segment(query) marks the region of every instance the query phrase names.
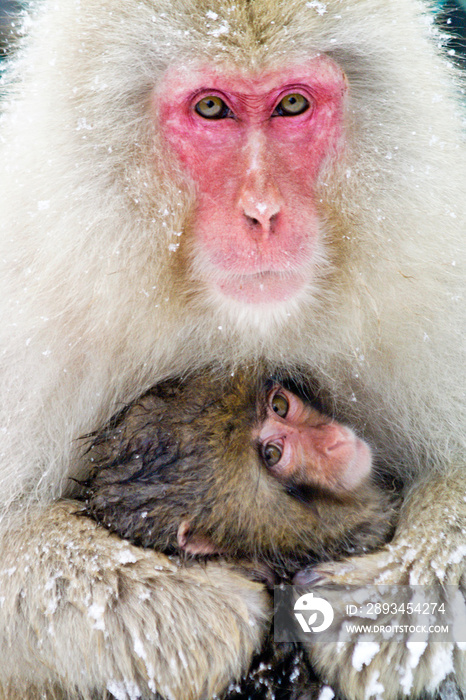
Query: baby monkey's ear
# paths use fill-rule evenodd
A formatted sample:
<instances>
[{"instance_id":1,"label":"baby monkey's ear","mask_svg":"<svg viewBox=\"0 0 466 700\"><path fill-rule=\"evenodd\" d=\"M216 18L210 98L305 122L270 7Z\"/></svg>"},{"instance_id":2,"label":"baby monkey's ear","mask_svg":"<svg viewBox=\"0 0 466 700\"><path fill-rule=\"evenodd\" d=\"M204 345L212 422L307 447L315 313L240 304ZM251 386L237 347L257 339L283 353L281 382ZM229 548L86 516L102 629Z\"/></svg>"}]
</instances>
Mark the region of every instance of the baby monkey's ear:
<instances>
[{"instance_id":1,"label":"baby monkey's ear","mask_svg":"<svg viewBox=\"0 0 466 700\"><path fill-rule=\"evenodd\" d=\"M187 554L204 556L223 553L219 550L213 544L207 537L191 532L191 521L183 520L178 528L177 537L178 546Z\"/></svg>"}]
</instances>

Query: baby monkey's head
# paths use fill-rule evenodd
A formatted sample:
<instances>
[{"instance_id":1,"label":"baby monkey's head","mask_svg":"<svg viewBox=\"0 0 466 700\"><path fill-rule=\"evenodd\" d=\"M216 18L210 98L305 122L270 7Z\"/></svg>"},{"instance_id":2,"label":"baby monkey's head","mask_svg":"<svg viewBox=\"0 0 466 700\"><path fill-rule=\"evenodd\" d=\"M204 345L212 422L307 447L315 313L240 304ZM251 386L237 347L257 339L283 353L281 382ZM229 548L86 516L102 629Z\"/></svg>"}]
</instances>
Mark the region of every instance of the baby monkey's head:
<instances>
[{"instance_id":1,"label":"baby monkey's head","mask_svg":"<svg viewBox=\"0 0 466 700\"><path fill-rule=\"evenodd\" d=\"M265 562L273 567L292 571L315 560L327 559L372 549L387 538L395 518L392 498L373 482L371 449L348 427L337 422L279 383L240 371L225 382L204 371L186 380L171 380L159 384L115 416L103 430L93 435L87 455L91 468L86 487L86 513L132 543L170 553L182 551L192 555L214 555Z\"/></svg>"}]
</instances>

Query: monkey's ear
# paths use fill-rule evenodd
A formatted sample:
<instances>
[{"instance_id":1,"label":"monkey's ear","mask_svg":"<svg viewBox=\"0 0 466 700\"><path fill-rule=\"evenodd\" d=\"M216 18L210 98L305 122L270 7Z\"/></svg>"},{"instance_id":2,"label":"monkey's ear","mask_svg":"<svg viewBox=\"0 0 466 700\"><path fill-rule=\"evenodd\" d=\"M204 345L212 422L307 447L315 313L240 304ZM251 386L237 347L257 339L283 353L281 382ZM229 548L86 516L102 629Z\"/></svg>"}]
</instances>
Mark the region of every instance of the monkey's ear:
<instances>
[{"instance_id":1,"label":"monkey's ear","mask_svg":"<svg viewBox=\"0 0 466 700\"><path fill-rule=\"evenodd\" d=\"M177 542L180 549L189 554L194 555L199 555L204 556L218 554L222 554L207 537L197 534L191 532L191 523L185 519L179 526L177 534Z\"/></svg>"}]
</instances>

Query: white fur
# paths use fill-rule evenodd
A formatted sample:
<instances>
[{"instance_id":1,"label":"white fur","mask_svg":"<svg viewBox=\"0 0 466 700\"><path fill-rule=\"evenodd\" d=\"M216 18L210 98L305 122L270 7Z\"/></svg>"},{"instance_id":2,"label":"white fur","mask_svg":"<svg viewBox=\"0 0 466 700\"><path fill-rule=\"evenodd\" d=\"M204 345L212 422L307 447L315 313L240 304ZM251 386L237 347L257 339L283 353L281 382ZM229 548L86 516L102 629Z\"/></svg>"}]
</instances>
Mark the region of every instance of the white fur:
<instances>
[{"instance_id":1,"label":"white fur","mask_svg":"<svg viewBox=\"0 0 466 700\"><path fill-rule=\"evenodd\" d=\"M28 37L10 69L0 133L0 295L1 321L0 490L5 528L12 527L10 517L74 491L69 476L79 476L78 437L101 424L120 406L163 377L211 362L224 370L237 362L264 357L273 366L281 363L318 379L365 437L372 441L387 467L416 480L419 472L448 472L450 463L465 463L464 348L465 152L456 93L462 88L454 71L432 46L440 41L417 0L328 0L324 3L230 0L45 0L31 19ZM148 99L170 65L197 59L248 71L307 59L322 51L342 65L350 84L345 160L323 169L319 184L322 235L318 269L302 299L268 308L246 308L207 293L198 279L189 223L194 194L164 148L148 112ZM34 683L39 665L48 663L51 687L63 683L70 693L88 691L88 679L67 684L57 663L29 639L28 651L10 637L9 663L1 663L0 678L5 685L14 666L24 688ZM27 571L12 576L7 611L13 608ZM91 659L93 644L80 620L78 638ZM18 545L5 530L5 549L14 560ZM86 651L74 657L70 646L69 664L85 668ZM31 621L43 604L39 596L31 601ZM103 671L94 685L102 693L106 684Z\"/></svg>"}]
</instances>

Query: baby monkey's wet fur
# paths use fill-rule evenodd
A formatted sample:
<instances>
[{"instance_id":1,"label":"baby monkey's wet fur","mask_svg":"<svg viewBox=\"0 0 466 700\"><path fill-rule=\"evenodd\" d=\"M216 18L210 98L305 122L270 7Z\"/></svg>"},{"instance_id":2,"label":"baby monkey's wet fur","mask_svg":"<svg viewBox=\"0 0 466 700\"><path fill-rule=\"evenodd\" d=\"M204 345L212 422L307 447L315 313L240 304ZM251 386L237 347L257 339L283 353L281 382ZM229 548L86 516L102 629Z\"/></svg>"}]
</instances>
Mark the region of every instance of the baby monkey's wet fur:
<instances>
[{"instance_id":1,"label":"baby monkey's wet fur","mask_svg":"<svg viewBox=\"0 0 466 700\"><path fill-rule=\"evenodd\" d=\"M298 484L279 482L266 467L252 432L265 418L267 394L273 384L270 379L242 371L224 381L206 371L185 379L168 380L156 386L118 413L102 431L92 434L87 456L92 470L85 484L86 513L114 532L138 545L167 553L180 552L177 534L181 522L189 522L187 537L201 537L211 542L216 552L229 559L263 562L283 576L315 561L329 560L370 550L388 539L396 516L396 498L376 484L372 476L353 491L343 494Z\"/></svg>"}]
</instances>

